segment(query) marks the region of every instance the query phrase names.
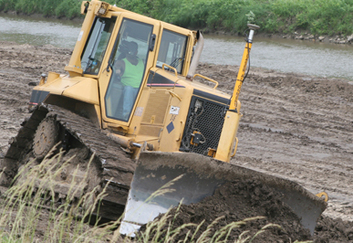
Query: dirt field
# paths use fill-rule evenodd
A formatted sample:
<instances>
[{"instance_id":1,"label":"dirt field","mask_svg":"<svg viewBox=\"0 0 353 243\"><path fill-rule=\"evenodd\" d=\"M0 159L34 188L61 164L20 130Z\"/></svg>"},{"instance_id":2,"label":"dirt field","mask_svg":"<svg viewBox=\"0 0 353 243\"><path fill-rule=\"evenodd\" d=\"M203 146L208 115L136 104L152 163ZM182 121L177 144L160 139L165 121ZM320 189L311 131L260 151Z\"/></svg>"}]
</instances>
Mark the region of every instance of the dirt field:
<instances>
[{"instance_id":1,"label":"dirt field","mask_svg":"<svg viewBox=\"0 0 353 243\"><path fill-rule=\"evenodd\" d=\"M243 115L239 131L239 144L236 158L231 161L233 163L295 181L314 193L324 191L328 193L330 198L328 209L325 211L325 215L336 218L353 221L353 193L352 189L353 176L353 83L346 80L326 79L295 74L282 74L253 68L243 86L240 96ZM231 89L233 83L236 78L237 68L232 66L215 66L204 64L201 69L204 74L222 81L224 89Z\"/></svg>"},{"instance_id":2,"label":"dirt field","mask_svg":"<svg viewBox=\"0 0 353 243\"><path fill-rule=\"evenodd\" d=\"M252 68L242 88L240 95L243 116L241 122L238 136L239 140L238 152L232 163L256 170L292 180L297 182L313 193L325 191L330 197L328 207L324 213L324 217L318 224L316 242L353 242L353 224L345 221L353 221L353 142L353 83L346 80L328 79L306 76L298 74L284 74L271 71ZM40 74L52 71L63 73L64 66L68 63L71 51L50 46L35 47L28 45L19 45L7 42L0 42L0 148L4 154L7 149L9 139L15 135L27 113L27 105L33 84L39 81ZM230 92L236 79L237 67L205 64L200 64L198 72L220 82L219 88Z\"/></svg>"}]
</instances>

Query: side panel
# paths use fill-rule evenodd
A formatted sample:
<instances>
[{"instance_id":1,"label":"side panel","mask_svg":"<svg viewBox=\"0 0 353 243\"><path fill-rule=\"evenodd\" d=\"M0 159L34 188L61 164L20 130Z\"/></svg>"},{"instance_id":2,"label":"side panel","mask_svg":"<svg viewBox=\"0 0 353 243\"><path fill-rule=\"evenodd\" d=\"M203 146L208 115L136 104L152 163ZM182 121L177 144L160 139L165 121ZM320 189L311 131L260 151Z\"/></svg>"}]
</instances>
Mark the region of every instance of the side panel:
<instances>
[{"instance_id":1,"label":"side panel","mask_svg":"<svg viewBox=\"0 0 353 243\"><path fill-rule=\"evenodd\" d=\"M182 135L187 117L188 112L193 89L192 87L182 86L178 86L180 87L175 87L172 91L171 99L170 103L167 108L165 122L161 139L160 151L169 152L175 152L179 150Z\"/></svg>"}]
</instances>

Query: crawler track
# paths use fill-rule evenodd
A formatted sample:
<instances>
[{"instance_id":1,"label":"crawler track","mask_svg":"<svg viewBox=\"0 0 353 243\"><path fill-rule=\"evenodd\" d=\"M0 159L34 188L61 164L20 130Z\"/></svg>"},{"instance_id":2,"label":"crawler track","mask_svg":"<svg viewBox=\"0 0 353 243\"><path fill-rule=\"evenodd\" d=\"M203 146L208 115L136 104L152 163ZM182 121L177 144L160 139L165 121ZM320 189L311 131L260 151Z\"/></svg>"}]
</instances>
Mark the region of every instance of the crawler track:
<instances>
[{"instance_id":1,"label":"crawler track","mask_svg":"<svg viewBox=\"0 0 353 243\"><path fill-rule=\"evenodd\" d=\"M98 185L102 188L109 182L106 190L107 195L104 199L100 212L100 216L105 219L112 220L117 219L122 214L127 198L131 180L135 169L135 162L122 150L118 144L110 139L97 127L88 119L80 116L65 109L56 106L48 105L36 107L31 116L23 122L22 126L18 134L13 140L10 147L7 152L1 168L8 168L4 171L7 179L2 181L2 184L8 186L16 174L19 167L34 158L32 151L33 138L36 130L41 121L46 117L53 117L60 126L61 131L65 134L65 141L67 149L67 157L77 154L66 173L67 174L56 180L55 192L61 195L65 194L65 190L68 190L68 183L78 164L81 169L74 178L83 179L86 172L86 165L90 159L90 155L94 154L93 163L93 167L88 178L86 187L83 189L88 192Z\"/></svg>"}]
</instances>

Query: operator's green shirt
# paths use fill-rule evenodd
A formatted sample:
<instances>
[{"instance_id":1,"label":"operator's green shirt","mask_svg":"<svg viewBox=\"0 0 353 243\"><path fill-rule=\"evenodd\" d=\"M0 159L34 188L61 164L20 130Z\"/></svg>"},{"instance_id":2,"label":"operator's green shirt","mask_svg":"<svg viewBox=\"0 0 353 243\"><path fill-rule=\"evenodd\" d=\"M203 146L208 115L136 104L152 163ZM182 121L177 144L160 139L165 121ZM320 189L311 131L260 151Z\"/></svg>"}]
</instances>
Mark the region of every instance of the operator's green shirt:
<instances>
[{"instance_id":1,"label":"operator's green shirt","mask_svg":"<svg viewBox=\"0 0 353 243\"><path fill-rule=\"evenodd\" d=\"M130 86L134 88L139 88L141 82L143 77L144 67L144 65L141 59L138 59L138 63L136 66L132 64L125 58L123 60L125 63L125 68L121 81L125 86Z\"/></svg>"}]
</instances>

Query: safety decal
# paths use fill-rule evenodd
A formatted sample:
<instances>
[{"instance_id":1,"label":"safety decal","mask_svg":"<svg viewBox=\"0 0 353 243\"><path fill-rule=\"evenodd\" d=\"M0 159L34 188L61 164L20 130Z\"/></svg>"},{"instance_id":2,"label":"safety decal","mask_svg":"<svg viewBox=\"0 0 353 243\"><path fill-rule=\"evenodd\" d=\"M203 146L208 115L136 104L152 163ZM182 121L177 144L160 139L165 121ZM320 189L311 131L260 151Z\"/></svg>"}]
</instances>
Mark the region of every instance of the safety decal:
<instances>
[{"instance_id":1,"label":"safety decal","mask_svg":"<svg viewBox=\"0 0 353 243\"><path fill-rule=\"evenodd\" d=\"M172 132L174 129L174 127L173 122L171 122L167 125L166 129L167 128L168 133Z\"/></svg>"},{"instance_id":2,"label":"safety decal","mask_svg":"<svg viewBox=\"0 0 353 243\"><path fill-rule=\"evenodd\" d=\"M170 110L170 114L177 115L178 115L180 108L181 107L171 106Z\"/></svg>"},{"instance_id":3,"label":"safety decal","mask_svg":"<svg viewBox=\"0 0 353 243\"><path fill-rule=\"evenodd\" d=\"M143 111L143 107L137 107L135 111L134 116L142 116Z\"/></svg>"},{"instance_id":4,"label":"safety decal","mask_svg":"<svg viewBox=\"0 0 353 243\"><path fill-rule=\"evenodd\" d=\"M84 31L82 30L81 30L78 37L77 41L81 41Z\"/></svg>"}]
</instances>

